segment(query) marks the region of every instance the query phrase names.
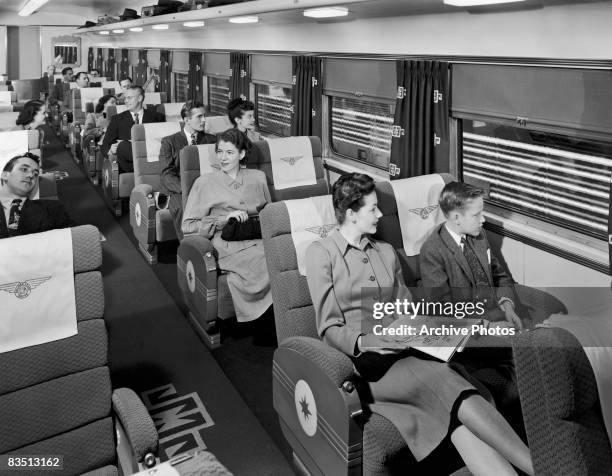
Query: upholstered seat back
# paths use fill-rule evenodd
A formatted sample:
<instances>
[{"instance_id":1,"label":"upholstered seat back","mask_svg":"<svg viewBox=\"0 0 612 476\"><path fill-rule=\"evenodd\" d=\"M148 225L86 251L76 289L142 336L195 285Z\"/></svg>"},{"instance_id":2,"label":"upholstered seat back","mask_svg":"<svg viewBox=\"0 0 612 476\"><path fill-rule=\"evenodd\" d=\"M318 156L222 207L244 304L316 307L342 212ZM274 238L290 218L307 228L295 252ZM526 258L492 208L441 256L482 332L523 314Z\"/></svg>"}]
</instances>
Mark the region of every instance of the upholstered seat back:
<instances>
[{"instance_id":1,"label":"upholstered seat back","mask_svg":"<svg viewBox=\"0 0 612 476\"><path fill-rule=\"evenodd\" d=\"M106 94L110 94L110 90L101 88L82 88L87 90L85 94L81 88L75 88L70 91L71 97L71 107L73 115L73 121L84 121L87 113L94 112L95 106L101 97Z\"/></svg>"},{"instance_id":2,"label":"upholstered seat back","mask_svg":"<svg viewBox=\"0 0 612 476\"><path fill-rule=\"evenodd\" d=\"M224 116L212 116L206 117L205 128L205 132L212 134L217 134L225 131L225 130L233 128L233 125L225 114Z\"/></svg>"},{"instance_id":3,"label":"upholstered seat back","mask_svg":"<svg viewBox=\"0 0 612 476\"><path fill-rule=\"evenodd\" d=\"M181 110L185 103L181 102L173 102L169 103L164 103L157 105L157 112L164 115L166 122L183 122L183 119L181 117Z\"/></svg>"},{"instance_id":4,"label":"upholstered seat back","mask_svg":"<svg viewBox=\"0 0 612 476\"><path fill-rule=\"evenodd\" d=\"M0 113L0 130L7 130L11 128L15 127L17 118L20 112L13 112L9 111Z\"/></svg>"},{"instance_id":5,"label":"upholstered seat back","mask_svg":"<svg viewBox=\"0 0 612 476\"><path fill-rule=\"evenodd\" d=\"M27 130L27 149L19 150L15 147L12 146L17 142L15 138L17 135L21 135L24 131L17 130L13 131L6 131L0 132L0 144L5 144L10 145L10 156L6 157L9 158L20 153L29 152L34 154L41 158L41 167L43 167L41 151L41 134L39 130Z\"/></svg>"},{"instance_id":6,"label":"upholstered seat back","mask_svg":"<svg viewBox=\"0 0 612 476\"><path fill-rule=\"evenodd\" d=\"M201 175L200 164L200 154L205 147L207 154L214 154L216 146L213 144L205 144L207 145L191 146L185 146L180 152L180 166L181 184L183 207L184 210L189 192L195 181Z\"/></svg>"},{"instance_id":7,"label":"upholstered seat back","mask_svg":"<svg viewBox=\"0 0 612 476\"><path fill-rule=\"evenodd\" d=\"M165 92L145 92L145 96L143 106L147 107L151 106L155 107L157 105L167 102L167 96Z\"/></svg>"},{"instance_id":8,"label":"upholstered seat back","mask_svg":"<svg viewBox=\"0 0 612 476\"><path fill-rule=\"evenodd\" d=\"M285 200L303 198L328 194L328 189L322 157L321 141L319 137L309 136L312 150L316 180L316 184L292 187L278 190L274 187L274 183L272 167L272 159L270 153L270 148L267 141L258 141L253 143L254 153L252 153L253 160L257 161L256 168L263 171L266 175L268 185L273 201Z\"/></svg>"},{"instance_id":9,"label":"upholstered seat back","mask_svg":"<svg viewBox=\"0 0 612 476\"><path fill-rule=\"evenodd\" d=\"M2 424L0 435L0 454L45 455L63 455L63 474L79 474L108 465L115 464L115 442L111 408L111 385L107 360L107 333L103 319L104 300L101 274L99 270L102 260L99 232L95 227L88 225L72 229L74 273L78 334L68 338L0 354L0 420ZM33 248L33 260L36 252Z\"/></svg>"},{"instance_id":10,"label":"upholstered seat back","mask_svg":"<svg viewBox=\"0 0 612 476\"><path fill-rule=\"evenodd\" d=\"M173 134L180 131L180 124L177 122L160 122L158 123L136 124L132 126L131 134L132 140L132 149L134 164L134 176L135 186L144 183L151 185L154 191L160 190L160 170L159 153L162 138Z\"/></svg>"}]
</instances>

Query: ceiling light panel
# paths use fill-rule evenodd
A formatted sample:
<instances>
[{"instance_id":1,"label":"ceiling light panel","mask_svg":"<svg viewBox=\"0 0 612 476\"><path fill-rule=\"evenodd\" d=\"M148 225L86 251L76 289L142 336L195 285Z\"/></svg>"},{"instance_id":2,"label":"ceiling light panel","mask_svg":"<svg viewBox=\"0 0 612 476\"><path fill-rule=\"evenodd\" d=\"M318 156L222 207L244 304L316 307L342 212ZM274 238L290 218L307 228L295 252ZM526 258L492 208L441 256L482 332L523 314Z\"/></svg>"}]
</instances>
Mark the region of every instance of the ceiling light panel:
<instances>
[{"instance_id":1,"label":"ceiling light panel","mask_svg":"<svg viewBox=\"0 0 612 476\"><path fill-rule=\"evenodd\" d=\"M325 8L318 8L306 10L303 13L304 16L314 18L329 18L347 16L348 14L348 9L345 7L327 7Z\"/></svg>"}]
</instances>

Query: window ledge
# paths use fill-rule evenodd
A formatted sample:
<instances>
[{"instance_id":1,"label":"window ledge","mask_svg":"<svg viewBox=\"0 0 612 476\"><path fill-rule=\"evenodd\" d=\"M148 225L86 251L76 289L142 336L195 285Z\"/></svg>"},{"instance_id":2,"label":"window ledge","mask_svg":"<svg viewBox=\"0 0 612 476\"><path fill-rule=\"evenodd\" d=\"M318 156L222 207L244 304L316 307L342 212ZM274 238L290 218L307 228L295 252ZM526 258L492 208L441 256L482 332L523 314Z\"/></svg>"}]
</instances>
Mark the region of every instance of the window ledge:
<instances>
[{"instance_id":1,"label":"window ledge","mask_svg":"<svg viewBox=\"0 0 612 476\"><path fill-rule=\"evenodd\" d=\"M356 163L354 166L349 159L341 159L330 157L323 157L324 164L334 169L338 169L347 173L354 172L361 173L365 173L372 177L376 181L389 181L389 175L378 169L363 163Z\"/></svg>"}]
</instances>

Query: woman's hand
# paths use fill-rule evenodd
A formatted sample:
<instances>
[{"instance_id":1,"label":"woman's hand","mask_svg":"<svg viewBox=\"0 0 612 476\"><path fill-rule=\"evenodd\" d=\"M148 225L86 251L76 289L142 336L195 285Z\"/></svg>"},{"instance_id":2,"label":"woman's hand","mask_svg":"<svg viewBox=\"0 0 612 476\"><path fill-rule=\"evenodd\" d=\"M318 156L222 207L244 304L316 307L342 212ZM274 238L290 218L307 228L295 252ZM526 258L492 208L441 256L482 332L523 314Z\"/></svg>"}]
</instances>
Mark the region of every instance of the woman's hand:
<instances>
[{"instance_id":1,"label":"woman's hand","mask_svg":"<svg viewBox=\"0 0 612 476\"><path fill-rule=\"evenodd\" d=\"M366 351L375 352L381 354L394 354L403 350L401 346L394 342L386 340L383 338L374 334L365 334L358 337L358 350L361 352L368 352Z\"/></svg>"},{"instance_id":2,"label":"woman's hand","mask_svg":"<svg viewBox=\"0 0 612 476\"><path fill-rule=\"evenodd\" d=\"M248 218L248 214L246 211L240 210L235 210L227 215L226 218L227 222L231 218L235 218L240 222L244 222L249 219Z\"/></svg>"}]
</instances>

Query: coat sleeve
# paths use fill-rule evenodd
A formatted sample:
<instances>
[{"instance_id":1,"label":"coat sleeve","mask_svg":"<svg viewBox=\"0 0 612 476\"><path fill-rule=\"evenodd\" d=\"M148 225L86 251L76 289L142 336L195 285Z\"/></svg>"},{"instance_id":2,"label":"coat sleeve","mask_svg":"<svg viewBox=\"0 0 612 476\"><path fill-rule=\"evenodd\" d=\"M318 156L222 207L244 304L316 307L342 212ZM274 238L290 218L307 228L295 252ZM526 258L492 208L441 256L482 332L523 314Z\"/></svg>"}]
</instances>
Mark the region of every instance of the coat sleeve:
<instances>
[{"instance_id":1,"label":"coat sleeve","mask_svg":"<svg viewBox=\"0 0 612 476\"><path fill-rule=\"evenodd\" d=\"M354 356L356 342L361 332L346 325L346 320L337 300L333 282L332 261L330 254L319 242L313 242L307 250L306 255L307 280L316 316L318 333L324 338L325 342L350 356Z\"/></svg>"},{"instance_id":2,"label":"coat sleeve","mask_svg":"<svg viewBox=\"0 0 612 476\"><path fill-rule=\"evenodd\" d=\"M510 299L514 304L515 295L514 297L514 280L506 273L505 269L491 251L489 246L488 248L491 258L491 272L493 283L495 287L498 301Z\"/></svg>"},{"instance_id":3,"label":"coat sleeve","mask_svg":"<svg viewBox=\"0 0 612 476\"><path fill-rule=\"evenodd\" d=\"M443 256L432 247L425 243L422 248L419 258L421 281L421 286L423 290L424 299L441 302L452 302L452 294L449 280Z\"/></svg>"},{"instance_id":4,"label":"coat sleeve","mask_svg":"<svg viewBox=\"0 0 612 476\"><path fill-rule=\"evenodd\" d=\"M48 229L57 229L71 227L76 226L76 224L70 217L66 211L63 205L58 201L48 201L49 205L48 210L50 223L49 224Z\"/></svg>"},{"instance_id":5,"label":"coat sleeve","mask_svg":"<svg viewBox=\"0 0 612 476\"><path fill-rule=\"evenodd\" d=\"M119 137L118 130L118 115L114 115L111 119L102 143L101 148L101 152L103 157L107 156L111 146Z\"/></svg>"},{"instance_id":6,"label":"coat sleeve","mask_svg":"<svg viewBox=\"0 0 612 476\"><path fill-rule=\"evenodd\" d=\"M161 172L161 182L170 193L181 193L181 186L178 163L178 152L173 145L169 135L168 137L162 138L159 157Z\"/></svg>"},{"instance_id":7,"label":"coat sleeve","mask_svg":"<svg viewBox=\"0 0 612 476\"><path fill-rule=\"evenodd\" d=\"M189 194L183 215L182 228L184 235L197 234L209 238L213 236L216 230L221 228L225 223L224 217L210 216L211 206L209 191L210 185L206 180L206 176L202 176L196 180Z\"/></svg>"}]
</instances>

